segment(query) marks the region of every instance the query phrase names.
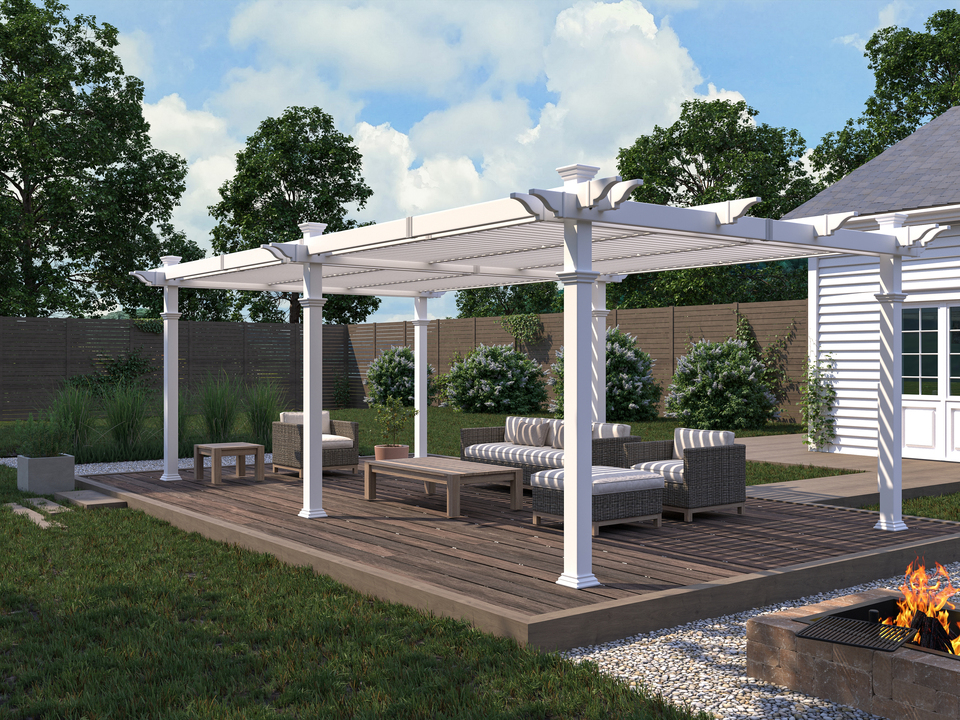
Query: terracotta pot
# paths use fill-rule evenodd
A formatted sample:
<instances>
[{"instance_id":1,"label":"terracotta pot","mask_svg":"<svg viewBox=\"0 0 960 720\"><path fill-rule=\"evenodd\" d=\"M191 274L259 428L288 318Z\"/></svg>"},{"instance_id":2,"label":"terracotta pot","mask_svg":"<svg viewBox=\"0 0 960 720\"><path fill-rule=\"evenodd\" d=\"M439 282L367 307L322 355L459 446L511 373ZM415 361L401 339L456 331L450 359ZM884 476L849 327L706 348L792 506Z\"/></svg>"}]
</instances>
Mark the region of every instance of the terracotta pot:
<instances>
[{"instance_id":1,"label":"terracotta pot","mask_svg":"<svg viewBox=\"0 0 960 720\"><path fill-rule=\"evenodd\" d=\"M375 453L375 460L382 460L405 459L409 456L409 445L377 445L374 447Z\"/></svg>"}]
</instances>

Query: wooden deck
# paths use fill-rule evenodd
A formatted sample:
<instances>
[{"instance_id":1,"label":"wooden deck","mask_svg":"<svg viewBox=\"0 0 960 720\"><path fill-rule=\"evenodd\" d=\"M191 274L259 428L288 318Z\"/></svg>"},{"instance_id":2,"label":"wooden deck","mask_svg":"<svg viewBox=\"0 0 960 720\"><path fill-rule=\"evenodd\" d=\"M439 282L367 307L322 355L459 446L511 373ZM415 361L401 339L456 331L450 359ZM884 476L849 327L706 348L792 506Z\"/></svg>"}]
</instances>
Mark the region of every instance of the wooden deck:
<instances>
[{"instance_id":1,"label":"wooden deck","mask_svg":"<svg viewBox=\"0 0 960 720\"><path fill-rule=\"evenodd\" d=\"M288 563L307 564L363 592L449 616L463 618L486 630L546 649L562 649L609 640L901 573L916 556L943 563L960 558L960 524L916 519L904 533L874 531L875 513L749 498L745 514L703 514L688 525L667 515L660 530L651 524L608 526L594 540L594 571L603 586L578 591L555 584L562 571L562 526L532 526L529 495L524 496L524 510L511 512L508 487L475 485L461 490L461 517L447 519L445 489L426 497L422 483L388 478L379 483L377 501L364 501L362 476L331 473L324 478L324 507L330 518L301 519L302 485L294 476L267 473L265 482L227 476L222 485L194 481L192 471L181 471L181 482L160 482L160 472L90 476L78 485L125 498L130 506L212 538L277 555Z\"/></svg>"}]
</instances>

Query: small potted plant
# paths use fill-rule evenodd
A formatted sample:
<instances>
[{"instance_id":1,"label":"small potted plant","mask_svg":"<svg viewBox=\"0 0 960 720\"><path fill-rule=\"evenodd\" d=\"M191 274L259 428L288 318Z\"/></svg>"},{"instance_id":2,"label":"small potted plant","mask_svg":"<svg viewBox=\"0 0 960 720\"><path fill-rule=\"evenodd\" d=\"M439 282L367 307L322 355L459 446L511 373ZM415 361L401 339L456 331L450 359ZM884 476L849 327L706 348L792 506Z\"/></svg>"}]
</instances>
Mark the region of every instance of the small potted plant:
<instances>
[{"instance_id":1,"label":"small potted plant","mask_svg":"<svg viewBox=\"0 0 960 720\"><path fill-rule=\"evenodd\" d=\"M401 399L389 396L381 403L374 404L373 408L376 412L376 421L380 428L385 443L375 446L375 460L406 459L409 454L409 445L398 444L399 434L407 425L408 421L418 413L416 409L403 406Z\"/></svg>"},{"instance_id":2,"label":"small potted plant","mask_svg":"<svg viewBox=\"0 0 960 720\"><path fill-rule=\"evenodd\" d=\"M18 454L17 461L17 486L20 491L49 495L75 489L75 469L74 456L62 453L70 445L68 431L53 418L40 416L35 421L32 416L26 421L18 422L15 428L16 445Z\"/></svg>"}]
</instances>

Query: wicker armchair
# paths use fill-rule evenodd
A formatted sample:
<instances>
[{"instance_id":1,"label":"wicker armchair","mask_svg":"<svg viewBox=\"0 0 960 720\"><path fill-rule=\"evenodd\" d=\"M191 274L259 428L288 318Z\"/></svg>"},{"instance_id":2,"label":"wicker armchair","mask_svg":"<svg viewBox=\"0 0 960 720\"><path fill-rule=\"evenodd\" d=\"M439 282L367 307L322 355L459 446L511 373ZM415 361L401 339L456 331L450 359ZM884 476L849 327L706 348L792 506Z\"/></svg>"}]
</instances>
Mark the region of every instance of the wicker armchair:
<instances>
[{"instance_id":1,"label":"wicker armchair","mask_svg":"<svg viewBox=\"0 0 960 720\"><path fill-rule=\"evenodd\" d=\"M533 473L552 468L502 460L494 460L466 456L464 451L469 446L482 443L503 443L505 439L505 426L461 429L461 460L520 468L523 472L523 481L525 485L530 485L530 477ZM597 466L619 467L628 468L624 448L626 443L636 443L642 439L637 436L596 439L592 439L592 465Z\"/></svg>"},{"instance_id":2,"label":"wicker armchair","mask_svg":"<svg viewBox=\"0 0 960 720\"><path fill-rule=\"evenodd\" d=\"M682 482L665 476L663 511L682 512L685 522L691 522L694 513L737 509L738 514L743 514L746 499L745 468L745 445L732 444L713 447L687 448L683 450ZM644 464L674 460L674 441L652 441L639 443L629 443L624 446L628 468Z\"/></svg>"},{"instance_id":3,"label":"wicker armchair","mask_svg":"<svg viewBox=\"0 0 960 720\"><path fill-rule=\"evenodd\" d=\"M295 472L302 478L303 474L303 424L276 422L272 424L273 430L273 472L280 470ZM359 468L359 423L350 421L330 420L330 429L333 434L353 439L353 446L346 448L323 448L322 455L323 471L346 470L357 473Z\"/></svg>"}]
</instances>

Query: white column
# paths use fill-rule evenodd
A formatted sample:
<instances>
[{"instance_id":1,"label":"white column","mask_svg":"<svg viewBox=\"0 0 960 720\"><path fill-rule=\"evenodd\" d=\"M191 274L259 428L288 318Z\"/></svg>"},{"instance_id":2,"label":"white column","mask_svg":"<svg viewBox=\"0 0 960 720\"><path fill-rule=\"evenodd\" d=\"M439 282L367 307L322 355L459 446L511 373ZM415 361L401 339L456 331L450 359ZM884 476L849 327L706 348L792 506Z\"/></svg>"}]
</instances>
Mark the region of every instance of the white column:
<instances>
[{"instance_id":1,"label":"white column","mask_svg":"<svg viewBox=\"0 0 960 720\"><path fill-rule=\"evenodd\" d=\"M428 390L428 365L427 354L428 341L427 337L429 322L427 315L427 297L418 297L414 299L415 311L414 327L415 385L415 408L418 412L414 419L415 440L414 447L414 457L427 457L427 424L429 399Z\"/></svg>"},{"instance_id":2,"label":"white column","mask_svg":"<svg viewBox=\"0 0 960 720\"><path fill-rule=\"evenodd\" d=\"M592 287L599 273L592 272L592 229L590 223L564 220L564 271L557 274L564 287L564 412L565 434L564 464L564 570L556 583L577 589L600 585L592 570L592 491L591 478L592 456L591 424L592 414L592 360L593 356L592 309Z\"/></svg>"},{"instance_id":3,"label":"white column","mask_svg":"<svg viewBox=\"0 0 960 720\"><path fill-rule=\"evenodd\" d=\"M812 367L820 361L819 342L820 319L819 288L819 258L809 258L808 263L808 274L807 278L808 288L808 336L807 340L808 346L808 367ZM808 452L818 450L812 445L807 445ZM809 427L804 429L809 433Z\"/></svg>"},{"instance_id":4,"label":"white column","mask_svg":"<svg viewBox=\"0 0 960 720\"><path fill-rule=\"evenodd\" d=\"M606 350L605 346L606 330L606 321L609 311L606 307L606 282L598 281L593 285L592 332L592 342L593 346L592 361L592 421L602 423L606 422Z\"/></svg>"},{"instance_id":5,"label":"white column","mask_svg":"<svg viewBox=\"0 0 960 720\"><path fill-rule=\"evenodd\" d=\"M179 331L178 322L181 315L178 311L178 287L174 285L164 285L163 290L163 337L164 431L164 471L161 477L161 481L175 481L181 479L178 472L179 463L178 430L179 384ZM182 259L178 256L165 256L160 259L164 267L175 265Z\"/></svg>"},{"instance_id":6,"label":"white column","mask_svg":"<svg viewBox=\"0 0 960 720\"><path fill-rule=\"evenodd\" d=\"M880 268L880 293L876 295L880 309L880 379L878 403L878 481L880 500L880 519L876 525L876 529L896 531L908 529L902 518L902 305L905 295L901 292L902 262L900 256L881 255L879 260Z\"/></svg>"},{"instance_id":7,"label":"white column","mask_svg":"<svg viewBox=\"0 0 960 720\"><path fill-rule=\"evenodd\" d=\"M322 308L326 301L322 297L322 265L312 263L304 263L303 297L299 300L303 311L303 403L304 407L303 508L299 513L299 517L310 518L328 517L322 506L322 412L323 408L322 381Z\"/></svg>"}]
</instances>

